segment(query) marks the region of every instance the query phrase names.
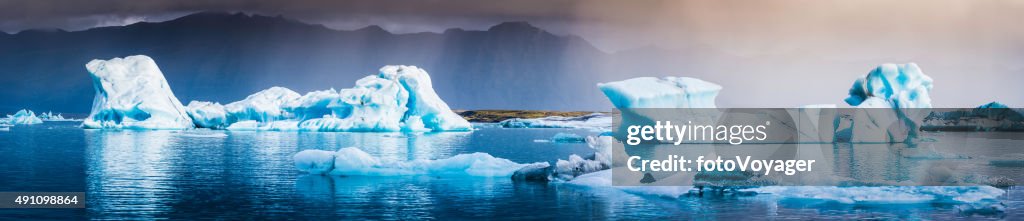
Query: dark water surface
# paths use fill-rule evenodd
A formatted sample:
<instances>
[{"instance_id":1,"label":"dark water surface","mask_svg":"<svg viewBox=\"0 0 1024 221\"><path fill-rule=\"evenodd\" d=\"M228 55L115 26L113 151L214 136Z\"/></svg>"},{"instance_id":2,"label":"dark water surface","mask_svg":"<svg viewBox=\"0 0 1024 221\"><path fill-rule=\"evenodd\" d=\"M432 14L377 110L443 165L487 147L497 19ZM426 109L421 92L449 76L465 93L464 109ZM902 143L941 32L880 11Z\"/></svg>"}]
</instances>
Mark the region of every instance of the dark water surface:
<instances>
[{"instance_id":1,"label":"dark water surface","mask_svg":"<svg viewBox=\"0 0 1024 221\"><path fill-rule=\"evenodd\" d=\"M275 219L338 219L342 218L399 219L427 218L436 219L532 219L537 218L606 219L750 219L808 219L900 218L905 219L1020 219L1024 205L1024 192L1018 187L1010 188L1001 199L1007 207L1006 212L997 214L964 214L952 204L853 205L827 201L780 199L763 196L715 196L668 198L637 195L614 190L559 184L517 183L505 177L442 177L429 175L389 177L335 177L303 174L294 168L291 155L306 149L336 150L343 147L356 146L375 156L393 160L438 159L465 153L482 152L521 163L548 161L565 158L570 154L584 155L594 152L584 144L564 144L533 141L550 138L559 131L591 136L598 132L574 129L518 129L482 128L474 132L413 134L389 133L236 132L216 131L108 131L79 129L76 122L48 122L39 125L17 126L0 133L0 191L54 191L87 192L86 209L0 209L0 219L187 219L208 218L239 219L261 217ZM1024 147L1018 139L1006 145ZM836 146L838 152L848 147Z\"/></svg>"}]
</instances>

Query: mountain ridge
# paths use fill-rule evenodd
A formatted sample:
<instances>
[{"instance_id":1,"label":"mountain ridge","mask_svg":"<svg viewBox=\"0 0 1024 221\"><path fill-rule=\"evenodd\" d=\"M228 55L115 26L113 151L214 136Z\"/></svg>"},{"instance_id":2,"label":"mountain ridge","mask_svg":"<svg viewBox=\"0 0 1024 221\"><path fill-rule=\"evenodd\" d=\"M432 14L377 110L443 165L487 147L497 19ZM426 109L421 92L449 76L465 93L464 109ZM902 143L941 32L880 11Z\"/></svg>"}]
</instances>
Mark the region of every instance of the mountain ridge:
<instances>
[{"instance_id":1,"label":"mountain ridge","mask_svg":"<svg viewBox=\"0 0 1024 221\"><path fill-rule=\"evenodd\" d=\"M484 30L448 29L441 33L429 32L395 34L375 25L353 30L336 30L283 17L241 13L201 12L162 22L141 22L123 26L100 27L77 31L25 31L0 37L0 76L12 80L11 88L0 91L0 112L8 112L24 108L86 113L91 104L93 92L84 64L91 60L144 54L154 58L167 78L175 93L183 103L195 100L230 102L271 86L285 86L301 93L315 90L350 87L358 78L375 73L381 66L393 64L416 65L431 73L436 88L441 97L456 109L533 109L606 111L612 107L594 86L598 82L620 79L610 78L611 73L629 69L627 63L596 47L581 37L573 35L557 35L523 21L502 22Z\"/></svg>"}]
</instances>

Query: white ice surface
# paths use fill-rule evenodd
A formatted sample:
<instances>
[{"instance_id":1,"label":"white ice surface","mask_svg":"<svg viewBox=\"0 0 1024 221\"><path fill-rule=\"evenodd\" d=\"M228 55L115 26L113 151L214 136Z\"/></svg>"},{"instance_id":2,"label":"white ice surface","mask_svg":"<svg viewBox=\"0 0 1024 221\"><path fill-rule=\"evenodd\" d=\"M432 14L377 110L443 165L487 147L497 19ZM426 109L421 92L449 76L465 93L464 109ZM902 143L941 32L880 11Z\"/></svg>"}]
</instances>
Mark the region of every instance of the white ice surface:
<instances>
[{"instance_id":1,"label":"white ice surface","mask_svg":"<svg viewBox=\"0 0 1024 221\"><path fill-rule=\"evenodd\" d=\"M503 158L497 158L485 153L460 154L446 158L431 160L422 159L407 161L386 160L375 157L355 147L347 147L334 152L318 150L306 150L299 153L294 156L296 167L303 171L313 173L328 173L333 175L354 176L393 176L426 175L467 176L490 177L497 177L510 176L514 171L531 164L519 164ZM328 166L328 162L333 162L332 166Z\"/></svg>"},{"instance_id":2,"label":"white ice surface","mask_svg":"<svg viewBox=\"0 0 1024 221\"><path fill-rule=\"evenodd\" d=\"M96 93L90 114L83 122L83 128L165 129L180 129L193 128L193 121L187 114L184 107L171 90L163 74L157 66L153 59L143 55L136 55L123 58L114 58L110 60L94 60L85 65L90 73Z\"/></svg>"},{"instance_id":3,"label":"white ice surface","mask_svg":"<svg viewBox=\"0 0 1024 221\"><path fill-rule=\"evenodd\" d=\"M849 97L845 99L847 103L858 108L863 108L867 110L859 111L853 116L848 133L842 133L839 139L857 143L875 143L914 142L918 137L918 132L924 118L929 112L926 108L932 108L930 94L933 79L923 73L915 63L907 64L883 64L855 81L849 90ZM893 111L869 110L875 108L888 108ZM847 128L841 128L836 131L843 131Z\"/></svg>"},{"instance_id":4,"label":"white ice surface","mask_svg":"<svg viewBox=\"0 0 1024 221\"><path fill-rule=\"evenodd\" d=\"M42 119L36 116L36 115L33 111L22 109L17 112L13 115L7 115L7 119L4 121L8 124L12 124L17 125L19 124L24 125L38 124L43 123Z\"/></svg>"},{"instance_id":5,"label":"white ice surface","mask_svg":"<svg viewBox=\"0 0 1024 221\"><path fill-rule=\"evenodd\" d=\"M616 108L715 108L715 99L722 86L695 78L681 77L666 77L662 78L646 77L641 77L621 81L597 84L600 89L608 98Z\"/></svg>"},{"instance_id":6,"label":"white ice surface","mask_svg":"<svg viewBox=\"0 0 1024 221\"><path fill-rule=\"evenodd\" d=\"M318 131L469 131L472 127L469 122L453 112L434 91L429 75L425 71L414 66L384 66L377 75L371 75L358 80L353 88L338 90L332 89L312 92L302 95L282 87L274 87L249 96L244 100L224 105L227 120L220 126L232 130L283 130ZM189 112L196 116L196 124L205 127L217 128L208 125L219 118L216 105L199 106L195 108L204 112Z\"/></svg>"}]
</instances>

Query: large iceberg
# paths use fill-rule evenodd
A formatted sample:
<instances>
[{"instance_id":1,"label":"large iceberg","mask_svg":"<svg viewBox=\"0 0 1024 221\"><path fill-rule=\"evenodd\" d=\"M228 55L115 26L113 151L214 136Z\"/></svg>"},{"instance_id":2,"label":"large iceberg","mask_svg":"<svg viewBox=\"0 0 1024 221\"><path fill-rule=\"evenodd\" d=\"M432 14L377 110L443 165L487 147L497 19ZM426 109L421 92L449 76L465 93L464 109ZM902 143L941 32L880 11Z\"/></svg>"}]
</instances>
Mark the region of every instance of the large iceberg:
<instances>
[{"instance_id":1,"label":"large iceberg","mask_svg":"<svg viewBox=\"0 0 1024 221\"><path fill-rule=\"evenodd\" d=\"M334 152L321 150L304 150L294 155L293 159L297 169L312 174L323 174L347 176L393 176L426 175L474 176L487 177L494 177L509 176L517 169L534 164L521 164L502 158L497 158L485 153L460 154L447 158L432 160L425 159L406 161L387 160L375 157L355 147L347 147Z\"/></svg>"},{"instance_id":2,"label":"large iceberg","mask_svg":"<svg viewBox=\"0 0 1024 221\"><path fill-rule=\"evenodd\" d=\"M6 123L11 124L20 124L24 125L37 124L43 123L42 119L38 118L35 113L29 110L22 109L13 115L7 115Z\"/></svg>"},{"instance_id":3,"label":"large iceberg","mask_svg":"<svg viewBox=\"0 0 1024 221\"><path fill-rule=\"evenodd\" d=\"M855 81L849 91L849 97L845 99L847 103L860 109L852 115L852 121L848 128L840 128L836 138L840 140L854 142L914 142L917 138L923 120L929 112L927 109L932 107L929 93L932 87L932 79L928 76L923 74L920 68L914 63L906 64L883 64Z\"/></svg>"},{"instance_id":4,"label":"large iceberg","mask_svg":"<svg viewBox=\"0 0 1024 221\"><path fill-rule=\"evenodd\" d=\"M142 55L136 55L123 58L116 58L109 60L94 60L86 64L86 69L90 72L96 94L90 114L82 124L84 128L152 129L180 129L193 128L193 122L186 112L184 107L172 92L163 74L152 58Z\"/></svg>"},{"instance_id":5,"label":"large iceberg","mask_svg":"<svg viewBox=\"0 0 1024 221\"><path fill-rule=\"evenodd\" d=\"M640 77L621 81L605 83L599 83L598 86L613 104L617 108L715 108L715 99L722 86L695 78L683 77L666 77L662 78L646 77Z\"/></svg>"},{"instance_id":6,"label":"large iceberg","mask_svg":"<svg viewBox=\"0 0 1024 221\"><path fill-rule=\"evenodd\" d=\"M212 128L225 128L229 130L262 130L343 131L464 131L472 129L470 123L452 111L446 103L434 92L429 75L423 70L414 66L386 66L381 68L379 74L365 77L357 81L355 87L337 91L333 89L313 92L301 95L283 87L274 87L249 96L244 100L221 106L214 103L202 102L190 104L189 112L196 121L196 126Z\"/></svg>"}]
</instances>

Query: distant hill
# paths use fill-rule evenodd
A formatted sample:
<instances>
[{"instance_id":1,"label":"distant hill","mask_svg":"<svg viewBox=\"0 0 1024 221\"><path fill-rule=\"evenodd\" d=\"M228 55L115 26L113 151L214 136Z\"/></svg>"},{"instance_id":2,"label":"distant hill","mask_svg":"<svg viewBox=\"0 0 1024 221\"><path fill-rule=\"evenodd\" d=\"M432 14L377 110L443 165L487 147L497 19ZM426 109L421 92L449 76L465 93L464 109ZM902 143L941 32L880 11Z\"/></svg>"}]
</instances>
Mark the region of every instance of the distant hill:
<instances>
[{"instance_id":1,"label":"distant hill","mask_svg":"<svg viewBox=\"0 0 1024 221\"><path fill-rule=\"evenodd\" d=\"M417 65L431 73L435 89L450 106L461 109L526 109L607 111L612 107L595 87L596 82L622 79L611 74L637 68L645 72L669 69L649 64L663 64L662 55L639 56L633 51L625 58L601 51L580 37L555 35L524 22L505 22L482 31L451 29L438 33L392 34L376 25L349 31L334 30L281 17L211 12L203 12L160 23L140 23L124 26L95 28L76 32L31 30L13 34L0 34L0 78L3 86L0 90L0 112L12 112L22 108L84 113L89 111L94 93L84 64L93 59L106 59L138 54L148 55L156 60L178 98L184 103L194 100L228 102L242 99L249 94L273 86L285 86L301 93L316 90L351 87L358 78L375 73L382 65L393 64Z\"/></svg>"}]
</instances>

